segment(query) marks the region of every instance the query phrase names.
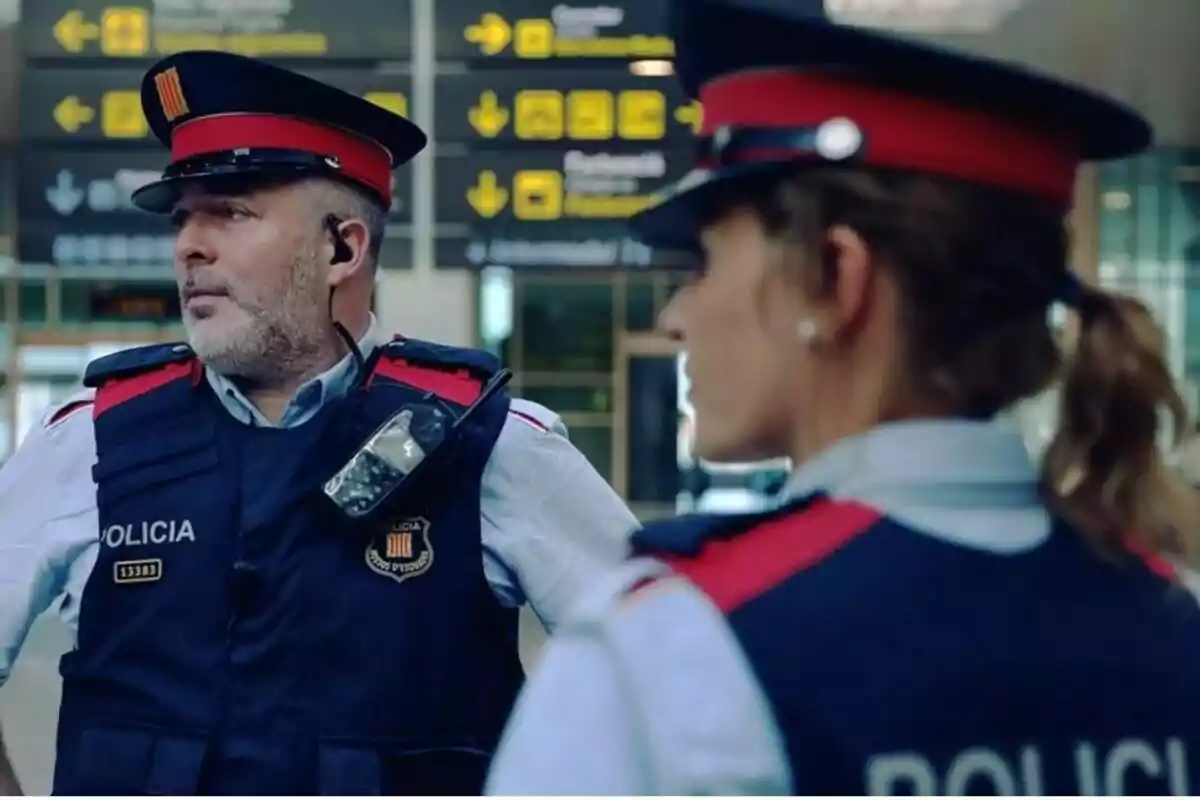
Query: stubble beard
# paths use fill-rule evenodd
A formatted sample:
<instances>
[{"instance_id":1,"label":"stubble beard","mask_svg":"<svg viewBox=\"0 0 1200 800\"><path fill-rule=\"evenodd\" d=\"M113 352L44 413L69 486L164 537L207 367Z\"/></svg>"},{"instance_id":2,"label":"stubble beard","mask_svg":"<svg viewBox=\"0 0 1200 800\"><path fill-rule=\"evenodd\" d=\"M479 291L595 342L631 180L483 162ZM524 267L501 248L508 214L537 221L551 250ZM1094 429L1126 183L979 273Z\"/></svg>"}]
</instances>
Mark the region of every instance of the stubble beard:
<instances>
[{"instance_id":1,"label":"stubble beard","mask_svg":"<svg viewBox=\"0 0 1200 800\"><path fill-rule=\"evenodd\" d=\"M257 386L268 387L286 384L306 376L321 359L325 342L326 314L317 297L317 275L312 254L302 252L293 263L290 279L282 292L267 296L271 305L254 306L231 296L226 300L237 305L241 319L231 326L218 318L195 320L185 313L184 321L190 345L205 365L226 377Z\"/></svg>"}]
</instances>

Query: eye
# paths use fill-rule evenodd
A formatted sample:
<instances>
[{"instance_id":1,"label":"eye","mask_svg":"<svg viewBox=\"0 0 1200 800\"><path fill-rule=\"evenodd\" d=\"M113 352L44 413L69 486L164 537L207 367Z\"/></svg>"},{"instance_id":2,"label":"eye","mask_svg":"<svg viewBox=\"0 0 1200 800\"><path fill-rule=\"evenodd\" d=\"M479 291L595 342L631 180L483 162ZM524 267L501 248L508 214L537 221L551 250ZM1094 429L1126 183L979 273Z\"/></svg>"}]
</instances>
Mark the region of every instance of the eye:
<instances>
[{"instance_id":1,"label":"eye","mask_svg":"<svg viewBox=\"0 0 1200 800\"><path fill-rule=\"evenodd\" d=\"M181 230L189 218L191 214L190 210L180 208L173 211L170 216L170 223L175 230Z\"/></svg>"},{"instance_id":2,"label":"eye","mask_svg":"<svg viewBox=\"0 0 1200 800\"><path fill-rule=\"evenodd\" d=\"M249 210L241 206L230 204L226 204L221 209L221 216L232 221L242 221L250 219L253 216Z\"/></svg>"}]
</instances>

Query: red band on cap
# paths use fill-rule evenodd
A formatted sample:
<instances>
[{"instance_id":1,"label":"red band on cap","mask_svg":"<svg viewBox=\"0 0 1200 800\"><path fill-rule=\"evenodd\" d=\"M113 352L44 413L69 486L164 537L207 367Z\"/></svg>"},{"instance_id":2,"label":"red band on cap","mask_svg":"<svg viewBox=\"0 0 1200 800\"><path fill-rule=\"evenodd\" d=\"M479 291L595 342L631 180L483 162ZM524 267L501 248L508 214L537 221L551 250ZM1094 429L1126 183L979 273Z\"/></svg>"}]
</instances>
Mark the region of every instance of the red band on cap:
<instances>
[{"instance_id":1,"label":"red band on cap","mask_svg":"<svg viewBox=\"0 0 1200 800\"><path fill-rule=\"evenodd\" d=\"M388 206L391 202L391 158L389 152L379 144L347 132L300 119L270 115L233 114L199 118L183 124L172 133L171 162L177 162L194 156L242 148L267 148L299 150L321 156L337 158L346 177L362 184L380 195Z\"/></svg>"},{"instance_id":2,"label":"red band on cap","mask_svg":"<svg viewBox=\"0 0 1200 800\"><path fill-rule=\"evenodd\" d=\"M814 127L837 117L853 121L864 134L863 164L923 171L1035 193L1065 208L1070 207L1079 155L1066 139L982 112L838 77L787 71L755 71L728 75L712 81L701 90L704 136L724 126L773 128ZM789 152L742 151L733 155L734 161L749 162L788 158Z\"/></svg>"}]
</instances>

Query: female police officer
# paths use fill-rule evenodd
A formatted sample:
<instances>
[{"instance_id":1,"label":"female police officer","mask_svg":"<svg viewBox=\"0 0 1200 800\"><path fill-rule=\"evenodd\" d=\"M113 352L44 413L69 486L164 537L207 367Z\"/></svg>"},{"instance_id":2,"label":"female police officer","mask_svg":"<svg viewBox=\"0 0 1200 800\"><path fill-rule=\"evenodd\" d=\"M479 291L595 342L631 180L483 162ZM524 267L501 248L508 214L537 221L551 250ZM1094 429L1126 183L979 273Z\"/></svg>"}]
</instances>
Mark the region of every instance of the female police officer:
<instances>
[{"instance_id":1,"label":"female police officer","mask_svg":"<svg viewBox=\"0 0 1200 800\"><path fill-rule=\"evenodd\" d=\"M700 168L635 224L651 245L682 245L698 233L705 266L665 310L662 322L688 349L700 455L730 462L789 455L798 465L780 510L737 517L693 517L650 527L636 538L641 555L579 609L579 618L559 635L519 705L489 780L495 794L1186 794L1200 791L1200 609L1167 567L1196 555L1197 502L1168 475L1156 451L1160 407L1183 416L1152 319L1138 302L1082 286L1069 272L1063 222L1079 160L1130 155L1148 145L1150 133L1140 116L1101 97L1006 66L832 25L798 2L677 0L674 19L680 76L705 109ZM1061 422L1039 473L1017 431L993 418L1063 376ZM1078 311L1079 347L1065 364L1046 316L1055 300Z\"/></svg>"}]
</instances>

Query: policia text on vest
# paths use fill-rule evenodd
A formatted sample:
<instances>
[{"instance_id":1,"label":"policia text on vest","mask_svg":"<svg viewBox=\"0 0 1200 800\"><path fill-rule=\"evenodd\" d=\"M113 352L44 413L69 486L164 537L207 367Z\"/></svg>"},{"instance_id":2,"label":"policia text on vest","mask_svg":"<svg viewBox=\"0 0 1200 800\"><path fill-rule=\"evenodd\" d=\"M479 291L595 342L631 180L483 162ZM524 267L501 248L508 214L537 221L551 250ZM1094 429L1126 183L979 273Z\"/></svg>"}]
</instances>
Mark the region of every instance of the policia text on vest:
<instances>
[{"instance_id":1,"label":"policia text on vest","mask_svg":"<svg viewBox=\"0 0 1200 800\"><path fill-rule=\"evenodd\" d=\"M191 521L187 519L181 520L164 520L146 521L136 524L114 524L104 529L101 539L104 545L109 548L132 547L147 545L171 544L195 541L195 532Z\"/></svg>"},{"instance_id":2,"label":"policia text on vest","mask_svg":"<svg viewBox=\"0 0 1200 800\"><path fill-rule=\"evenodd\" d=\"M1123 796L1127 794L1126 784L1132 778L1143 787L1148 779L1160 785L1162 795L1187 796L1192 794L1188 781L1188 754L1183 740L1175 738L1154 742L1130 737L1107 747L1088 742L1077 742L1067 754L1062 747L1050 748L1034 744L1003 751L986 747L974 748L957 753L947 764L937 764L919 753L897 753L874 756L866 764L866 792L871 795L950 795L992 794L1004 796L1044 795L1049 765L1073 764L1075 786L1078 794L1088 796Z\"/></svg>"}]
</instances>

